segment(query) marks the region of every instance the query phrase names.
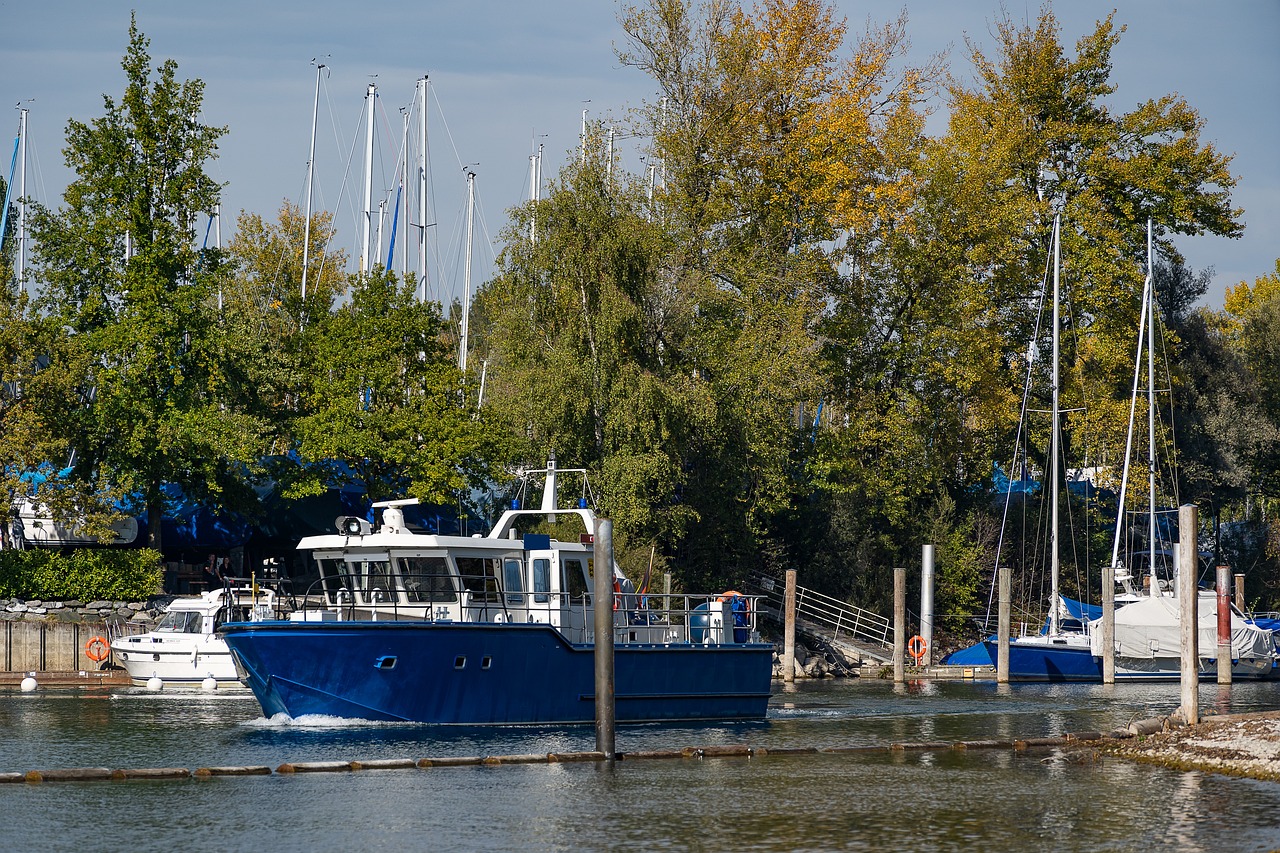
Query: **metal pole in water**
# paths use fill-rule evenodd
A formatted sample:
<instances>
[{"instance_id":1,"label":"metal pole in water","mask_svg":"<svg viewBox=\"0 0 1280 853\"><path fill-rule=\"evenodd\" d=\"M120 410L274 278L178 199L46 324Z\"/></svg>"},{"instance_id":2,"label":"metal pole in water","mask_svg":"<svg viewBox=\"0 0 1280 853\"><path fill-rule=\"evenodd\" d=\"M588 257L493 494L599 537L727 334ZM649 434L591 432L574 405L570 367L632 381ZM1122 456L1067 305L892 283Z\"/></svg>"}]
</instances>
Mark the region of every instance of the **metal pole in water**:
<instances>
[{"instance_id":1,"label":"metal pole in water","mask_svg":"<svg viewBox=\"0 0 1280 853\"><path fill-rule=\"evenodd\" d=\"M603 753L608 761L615 758L615 731L616 725L613 616L613 560L612 521L607 519L597 519L593 548L593 582L595 690L596 696L596 751Z\"/></svg>"},{"instance_id":2,"label":"metal pole in water","mask_svg":"<svg viewBox=\"0 0 1280 853\"><path fill-rule=\"evenodd\" d=\"M1179 508L1179 543L1178 589L1181 636L1181 709L1184 721L1190 725L1198 724L1198 690L1199 662L1197 629L1198 623L1197 567L1198 557L1197 524L1197 506L1186 503Z\"/></svg>"},{"instance_id":3,"label":"metal pole in water","mask_svg":"<svg viewBox=\"0 0 1280 853\"><path fill-rule=\"evenodd\" d=\"M1221 565L1216 568L1217 580L1217 683L1221 685L1230 685L1232 681L1231 616L1231 602L1232 580L1230 567Z\"/></svg>"},{"instance_id":4,"label":"metal pole in water","mask_svg":"<svg viewBox=\"0 0 1280 853\"><path fill-rule=\"evenodd\" d=\"M1102 569L1102 611L1100 644L1102 653L1102 680L1104 684L1115 684L1115 604L1114 585L1115 570L1114 566L1107 566Z\"/></svg>"},{"instance_id":5,"label":"metal pole in water","mask_svg":"<svg viewBox=\"0 0 1280 853\"><path fill-rule=\"evenodd\" d=\"M906 567L897 567L893 569L894 587L894 601L893 630L894 634L893 657L894 683L905 683L906 607Z\"/></svg>"},{"instance_id":6,"label":"metal pole in water","mask_svg":"<svg viewBox=\"0 0 1280 853\"><path fill-rule=\"evenodd\" d=\"M925 643L923 665L928 666L932 664L933 652L934 590L935 568L935 545L925 543L922 547L921 625L921 635Z\"/></svg>"},{"instance_id":7,"label":"metal pole in water","mask_svg":"<svg viewBox=\"0 0 1280 853\"><path fill-rule=\"evenodd\" d=\"M998 570L998 622L997 639L998 643L997 666L997 683L1008 683L1010 666L1009 655L1009 648L1011 625L1011 569L1007 566L1001 566Z\"/></svg>"},{"instance_id":8,"label":"metal pole in water","mask_svg":"<svg viewBox=\"0 0 1280 853\"><path fill-rule=\"evenodd\" d=\"M785 573L784 626L784 650L782 666L784 682L790 683L795 681L795 621L796 599L796 569L788 569Z\"/></svg>"}]
</instances>

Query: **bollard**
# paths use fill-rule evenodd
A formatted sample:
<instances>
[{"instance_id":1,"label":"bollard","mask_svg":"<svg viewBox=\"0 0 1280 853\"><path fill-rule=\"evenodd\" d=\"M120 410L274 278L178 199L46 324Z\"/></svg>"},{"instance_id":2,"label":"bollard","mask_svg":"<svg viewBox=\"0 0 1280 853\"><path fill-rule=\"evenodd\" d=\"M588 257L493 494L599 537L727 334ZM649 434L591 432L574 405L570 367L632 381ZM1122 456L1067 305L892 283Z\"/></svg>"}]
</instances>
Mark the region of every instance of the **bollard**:
<instances>
[{"instance_id":1,"label":"bollard","mask_svg":"<svg viewBox=\"0 0 1280 853\"><path fill-rule=\"evenodd\" d=\"M785 573L784 626L784 652L782 665L784 682L790 683L795 681L795 621L796 599L796 570L788 569Z\"/></svg>"},{"instance_id":2,"label":"bollard","mask_svg":"<svg viewBox=\"0 0 1280 853\"><path fill-rule=\"evenodd\" d=\"M902 567L893 569L894 589L894 601L893 630L894 634L893 657L894 683L905 683L906 604L906 569Z\"/></svg>"},{"instance_id":3,"label":"bollard","mask_svg":"<svg viewBox=\"0 0 1280 853\"><path fill-rule=\"evenodd\" d=\"M1001 566L998 570L998 619L997 642L998 646L997 661L997 683L1005 684L1009 683L1009 671L1010 667L1009 650L1011 623L1011 569L1007 566Z\"/></svg>"},{"instance_id":4,"label":"bollard","mask_svg":"<svg viewBox=\"0 0 1280 853\"><path fill-rule=\"evenodd\" d=\"M1221 565L1216 568L1217 596L1217 683L1221 685L1230 685L1232 681L1231 606L1232 581L1230 567Z\"/></svg>"},{"instance_id":5,"label":"bollard","mask_svg":"<svg viewBox=\"0 0 1280 853\"><path fill-rule=\"evenodd\" d=\"M1197 506L1185 503L1179 509L1178 593L1181 635L1181 704L1182 717L1188 725L1198 724L1198 696L1199 662L1197 629L1198 623L1197 567L1198 559L1197 520Z\"/></svg>"},{"instance_id":6,"label":"bollard","mask_svg":"<svg viewBox=\"0 0 1280 853\"><path fill-rule=\"evenodd\" d=\"M925 642L924 661L917 661L918 666L921 662L927 667L932 665L934 606L935 560L935 545L926 543L922 548L921 624L921 635Z\"/></svg>"},{"instance_id":7,"label":"bollard","mask_svg":"<svg viewBox=\"0 0 1280 853\"><path fill-rule=\"evenodd\" d=\"M1115 566L1103 567L1101 632L1100 641L1102 664L1102 683L1107 684L1115 684Z\"/></svg>"},{"instance_id":8,"label":"bollard","mask_svg":"<svg viewBox=\"0 0 1280 853\"><path fill-rule=\"evenodd\" d=\"M594 651L596 707L596 751L604 753L607 760L612 761L615 756L615 733L616 723L613 627L613 561L612 520L597 519L593 550L594 576L593 604L594 610Z\"/></svg>"}]
</instances>

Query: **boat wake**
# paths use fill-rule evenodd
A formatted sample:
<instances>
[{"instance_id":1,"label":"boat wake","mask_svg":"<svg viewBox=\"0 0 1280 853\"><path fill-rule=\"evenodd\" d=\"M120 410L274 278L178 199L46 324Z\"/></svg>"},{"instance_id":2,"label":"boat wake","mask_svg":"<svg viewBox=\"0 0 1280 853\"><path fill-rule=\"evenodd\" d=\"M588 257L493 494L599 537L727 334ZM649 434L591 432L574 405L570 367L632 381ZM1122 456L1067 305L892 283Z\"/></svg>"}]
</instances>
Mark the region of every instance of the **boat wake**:
<instances>
[{"instance_id":1,"label":"boat wake","mask_svg":"<svg viewBox=\"0 0 1280 853\"><path fill-rule=\"evenodd\" d=\"M242 725L257 729L318 730L348 728L371 728L402 727L413 723L377 721L355 718L349 718L318 714L301 715L296 719L283 712L269 718L261 717L243 722Z\"/></svg>"}]
</instances>

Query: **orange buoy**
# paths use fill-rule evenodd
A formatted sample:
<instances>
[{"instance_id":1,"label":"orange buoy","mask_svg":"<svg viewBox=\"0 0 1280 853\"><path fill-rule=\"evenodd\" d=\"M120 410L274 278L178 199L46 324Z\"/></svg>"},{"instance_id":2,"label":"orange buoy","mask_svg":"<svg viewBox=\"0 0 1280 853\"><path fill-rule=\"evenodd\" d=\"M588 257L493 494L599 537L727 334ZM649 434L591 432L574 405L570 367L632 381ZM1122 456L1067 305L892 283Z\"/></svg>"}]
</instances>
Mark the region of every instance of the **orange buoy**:
<instances>
[{"instance_id":1,"label":"orange buoy","mask_svg":"<svg viewBox=\"0 0 1280 853\"><path fill-rule=\"evenodd\" d=\"M86 642L85 649L85 653L88 658L95 662L100 662L106 659L110 652L109 645L105 639L100 636L94 636Z\"/></svg>"},{"instance_id":2,"label":"orange buoy","mask_svg":"<svg viewBox=\"0 0 1280 853\"><path fill-rule=\"evenodd\" d=\"M926 655L928 650L927 643L923 637L919 635L915 635L908 641L907 650L915 660L915 665L919 665Z\"/></svg>"}]
</instances>

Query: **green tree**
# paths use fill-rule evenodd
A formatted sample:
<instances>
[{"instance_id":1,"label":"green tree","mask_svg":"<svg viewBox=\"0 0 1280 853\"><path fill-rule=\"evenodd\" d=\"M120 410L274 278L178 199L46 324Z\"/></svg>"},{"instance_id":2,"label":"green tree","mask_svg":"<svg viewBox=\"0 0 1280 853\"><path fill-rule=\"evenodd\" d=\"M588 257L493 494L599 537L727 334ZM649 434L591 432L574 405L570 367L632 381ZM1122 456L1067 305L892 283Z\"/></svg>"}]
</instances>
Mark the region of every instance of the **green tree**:
<instances>
[{"instance_id":1,"label":"green tree","mask_svg":"<svg viewBox=\"0 0 1280 853\"><path fill-rule=\"evenodd\" d=\"M104 114L91 122L69 121L65 161L75 173L58 210L38 207L32 219L37 277L45 284L40 307L73 338L72 350L89 357L60 364L84 392L86 404L67 412L58 429L76 451L76 467L84 478L113 486L121 495L136 496L149 515L151 546L161 549L159 520L166 504L161 485L176 482L195 499L228 499L245 490L243 470L261 452L261 424L227 391L223 345L212 306L223 275L221 253L196 247L197 219L215 210L221 188L204 171L226 129L199 122L204 86L200 80L178 81L176 63L169 59L153 69L147 40L134 19L123 61L125 89L120 101L104 95Z\"/></svg>"},{"instance_id":2,"label":"green tree","mask_svg":"<svg viewBox=\"0 0 1280 853\"><path fill-rule=\"evenodd\" d=\"M291 431L309 478L296 484L295 493L315 492L327 485L349 479L362 480L372 500L411 496L430 503L467 502L470 491L499 478L505 445L486 417L461 392L461 381L450 347L445 343L438 306L416 302L414 282L398 283L394 276L377 269L373 274L352 278L349 301L332 312L317 316L306 330L304 362L307 368L299 411Z\"/></svg>"}]
</instances>

